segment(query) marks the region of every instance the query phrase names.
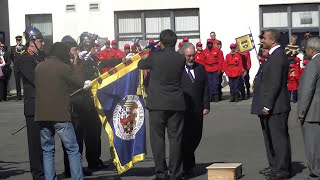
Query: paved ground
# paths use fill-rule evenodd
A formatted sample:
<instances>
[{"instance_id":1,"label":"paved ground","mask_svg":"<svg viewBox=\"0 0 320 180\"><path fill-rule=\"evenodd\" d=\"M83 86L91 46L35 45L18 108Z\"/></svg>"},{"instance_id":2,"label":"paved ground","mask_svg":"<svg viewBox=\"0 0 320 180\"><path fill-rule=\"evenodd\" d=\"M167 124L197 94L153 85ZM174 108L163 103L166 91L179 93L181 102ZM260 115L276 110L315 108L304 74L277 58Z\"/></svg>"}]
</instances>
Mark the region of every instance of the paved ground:
<instances>
[{"instance_id":1,"label":"paved ground","mask_svg":"<svg viewBox=\"0 0 320 180\"><path fill-rule=\"evenodd\" d=\"M243 163L243 180L261 180L265 178L257 173L261 169L266 166L266 158L261 130L259 121L257 117L249 114L251 103L251 99L237 103L229 103L227 99L217 104L211 103L212 112L204 118L204 125L203 138L196 152L196 158L197 164L196 169L197 175L193 180L203 180L207 179L207 175L205 167L215 162L239 162ZM12 131L25 124L23 113L23 106L22 101L12 101L0 102L0 167L0 179L31 179L29 168L27 144L26 131L25 129L14 136L11 135ZM300 127L296 122L296 104L292 104L292 110L289 120L289 128L291 140L293 168L293 180L306 179L308 172L304 154L304 150ZM112 166L104 171L95 172L93 176L86 179L111 179L134 180L148 180L154 178L153 174L154 166L149 142L149 138L147 135L147 144L148 154L146 160L136 164L134 168L130 170L121 176L117 176L115 171ZM63 179L63 161L62 150L59 139L56 142L56 169L59 179ZM102 152L102 160L109 161L110 157L108 150L108 144L105 132L102 132L103 145ZM86 161L83 165L86 166Z\"/></svg>"}]
</instances>

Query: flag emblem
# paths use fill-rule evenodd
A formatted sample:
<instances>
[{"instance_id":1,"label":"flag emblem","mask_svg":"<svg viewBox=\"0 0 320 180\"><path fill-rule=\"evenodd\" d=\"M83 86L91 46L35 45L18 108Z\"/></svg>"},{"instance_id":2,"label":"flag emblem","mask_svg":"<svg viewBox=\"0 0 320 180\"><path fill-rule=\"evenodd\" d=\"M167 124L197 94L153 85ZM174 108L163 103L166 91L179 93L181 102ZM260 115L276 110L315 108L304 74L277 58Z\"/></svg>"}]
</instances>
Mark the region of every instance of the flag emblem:
<instances>
[{"instance_id":1,"label":"flag emblem","mask_svg":"<svg viewBox=\"0 0 320 180\"><path fill-rule=\"evenodd\" d=\"M139 96L135 95L127 95L117 104L113 113L113 121L115 129L115 132L116 136L124 140L128 140L135 139L135 136L142 126L144 122L144 110L143 106L139 100Z\"/></svg>"},{"instance_id":2,"label":"flag emblem","mask_svg":"<svg viewBox=\"0 0 320 180\"><path fill-rule=\"evenodd\" d=\"M245 48L243 49L248 48L248 41L246 40L242 41L241 40L241 44L242 48Z\"/></svg>"}]
</instances>

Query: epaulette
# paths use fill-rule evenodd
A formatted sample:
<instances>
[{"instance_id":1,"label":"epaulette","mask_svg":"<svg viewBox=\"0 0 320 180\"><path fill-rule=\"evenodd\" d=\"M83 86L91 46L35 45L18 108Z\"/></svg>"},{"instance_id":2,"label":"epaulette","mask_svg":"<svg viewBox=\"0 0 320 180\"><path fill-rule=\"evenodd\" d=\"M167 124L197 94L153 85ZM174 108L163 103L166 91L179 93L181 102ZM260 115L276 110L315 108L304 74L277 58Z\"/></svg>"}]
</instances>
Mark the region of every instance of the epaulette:
<instances>
[{"instance_id":1,"label":"epaulette","mask_svg":"<svg viewBox=\"0 0 320 180\"><path fill-rule=\"evenodd\" d=\"M32 56L34 56L34 52L32 50L28 49L27 52Z\"/></svg>"}]
</instances>

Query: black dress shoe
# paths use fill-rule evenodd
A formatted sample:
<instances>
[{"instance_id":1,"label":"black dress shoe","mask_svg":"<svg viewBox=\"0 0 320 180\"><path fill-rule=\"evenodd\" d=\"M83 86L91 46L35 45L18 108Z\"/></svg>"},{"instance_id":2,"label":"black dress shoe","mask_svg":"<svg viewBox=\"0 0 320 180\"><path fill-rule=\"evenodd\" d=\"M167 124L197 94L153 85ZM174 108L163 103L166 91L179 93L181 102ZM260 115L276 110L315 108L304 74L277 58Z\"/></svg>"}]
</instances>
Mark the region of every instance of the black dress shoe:
<instances>
[{"instance_id":1,"label":"black dress shoe","mask_svg":"<svg viewBox=\"0 0 320 180\"><path fill-rule=\"evenodd\" d=\"M104 164L100 159L99 163L98 163L94 165L89 165L88 168L89 169L92 171L97 171L108 168L109 166L109 164Z\"/></svg>"},{"instance_id":2,"label":"black dress shoe","mask_svg":"<svg viewBox=\"0 0 320 180\"><path fill-rule=\"evenodd\" d=\"M191 178L195 176L195 173L194 168L191 168L187 170L184 170L182 176L183 174L183 180L186 180Z\"/></svg>"},{"instance_id":3,"label":"black dress shoe","mask_svg":"<svg viewBox=\"0 0 320 180\"><path fill-rule=\"evenodd\" d=\"M83 168L83 175L86 176L91 176L93 173L90 169L86 168Z\"/></svg>"},{"instance_id":4,"label":"black dress shoe","mask_svg":"<svg viewBox=\"0 0 320 180\"><path fill-rule=\"evenodd\" d=\"M259 175L260 174L266 175L264 174L271 172L271 168L270 167L266 167L268 168L265 168L259 171Z\"/></svg>"},{"instance_id":5,"label":"black dress shoe","mask_svg":"<svg viewBox=\"0 0 320 180\"><path fill-rule=\"evenodd\" d=\"M276 173L271 174L268 176L266 176L266 180L277 180L290 179L290 174L286 172L278 172Z\"/></svg>"}]
</instances>

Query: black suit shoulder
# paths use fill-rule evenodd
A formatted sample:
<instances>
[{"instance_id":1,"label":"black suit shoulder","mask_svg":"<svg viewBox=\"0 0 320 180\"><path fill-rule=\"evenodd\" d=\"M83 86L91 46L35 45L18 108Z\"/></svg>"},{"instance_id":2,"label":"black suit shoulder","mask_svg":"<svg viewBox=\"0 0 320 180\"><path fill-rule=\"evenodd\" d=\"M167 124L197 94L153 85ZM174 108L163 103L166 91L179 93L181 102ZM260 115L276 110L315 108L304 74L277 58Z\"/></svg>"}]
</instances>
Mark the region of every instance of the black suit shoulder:
<instances>
[{"instance_id":1,"label":"black suit shoulder","mask_svg":"<svg viewBox=\"0 0 320 180\"><path fill-rule=\"evenodd\" d=\"M181 80L183 74L185 62L184 56L179 54L175 52L174 47L170 48L166 48L159 52L154 52L149 55L146 59L141 59L138 64L138 68L143 69L150 69L150 79L147 94L148 94L146 106L148 109L155 110L172 110L183 111L185 108L183 93L182 89Z\"/></svg>"}]
</instances>

